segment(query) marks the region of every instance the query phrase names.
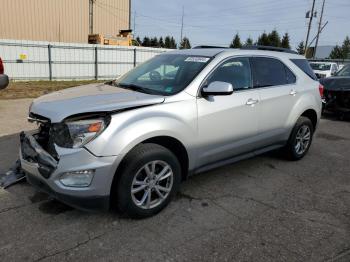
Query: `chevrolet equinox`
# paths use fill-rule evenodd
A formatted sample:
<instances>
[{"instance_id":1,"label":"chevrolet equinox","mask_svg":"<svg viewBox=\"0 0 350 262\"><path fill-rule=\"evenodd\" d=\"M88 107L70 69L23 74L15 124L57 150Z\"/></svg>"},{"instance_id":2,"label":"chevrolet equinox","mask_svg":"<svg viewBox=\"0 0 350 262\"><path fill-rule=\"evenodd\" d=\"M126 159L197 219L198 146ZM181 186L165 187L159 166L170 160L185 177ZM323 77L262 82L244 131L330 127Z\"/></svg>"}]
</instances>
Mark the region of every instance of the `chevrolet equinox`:
<instances>
[{"instance_id":1,"label":"chevrolet equinox","mask_svg":"<svg viewBox=\"0 0 350 262\"><path fill-rule=\"evenodd\" d=\"M167 52L148 60L114 81L77 87L45 95L35 100L30 106L28 121L38 122L38 130L21 134L20 161L29 183L68 205L85 210L105 209L115 207L133 217L145 217L153 215L162 210L170 201L179 188L180 182L192 174L198 173L272 150L281 149L290 160L298 160L304 157L310 147L314 133L320 118L323 87L316 81L316 77L305 58L289 50L256 46L251 48L235 49L200 47L192 49Z\"/></svg>"}]
</instances>

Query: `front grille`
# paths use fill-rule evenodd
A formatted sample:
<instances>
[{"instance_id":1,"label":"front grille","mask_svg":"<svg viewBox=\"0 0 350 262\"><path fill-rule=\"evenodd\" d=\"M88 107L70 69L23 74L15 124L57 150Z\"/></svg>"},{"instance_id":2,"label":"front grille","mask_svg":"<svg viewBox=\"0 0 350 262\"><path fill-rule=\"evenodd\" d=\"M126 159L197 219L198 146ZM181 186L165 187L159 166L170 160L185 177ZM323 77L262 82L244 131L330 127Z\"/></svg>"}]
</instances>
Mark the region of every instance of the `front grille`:
<instances>
[{"instance_id":1,"label":"front grille","mask_svg":"<svg viewBox=\"0 0 350 262\"><path fill-rule=\"evenodd\" d=\"M53 138L51 134L52 130L52 126L50 119L47 118L37 114L30 113L28 119L29 121L36 122L39 124L39 131L38 133L34 135L34 137L40 146L53 157L57 160L58 160L58 155L55 149L54 142Z\"/></svg>"}]
</instances>

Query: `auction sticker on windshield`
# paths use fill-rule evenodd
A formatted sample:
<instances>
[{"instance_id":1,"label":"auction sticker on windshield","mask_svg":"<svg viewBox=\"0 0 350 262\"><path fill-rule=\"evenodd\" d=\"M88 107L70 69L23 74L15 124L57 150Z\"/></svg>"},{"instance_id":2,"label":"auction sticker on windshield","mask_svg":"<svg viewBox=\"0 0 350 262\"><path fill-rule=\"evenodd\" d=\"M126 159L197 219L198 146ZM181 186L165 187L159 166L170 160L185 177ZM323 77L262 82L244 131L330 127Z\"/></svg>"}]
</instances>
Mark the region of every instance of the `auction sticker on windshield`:
<instances>
[{"instance_id":1,"label":"auction sticker on windshield","mask_svg":"<svg viewBox=\"0 0 350 262\"><path fill-rule=\"evenodd\" d=\"M187 62L191 62L204 63L208 62L210 58L204 57L189 57L184 61Z\"/></svg>"}]
</instances>

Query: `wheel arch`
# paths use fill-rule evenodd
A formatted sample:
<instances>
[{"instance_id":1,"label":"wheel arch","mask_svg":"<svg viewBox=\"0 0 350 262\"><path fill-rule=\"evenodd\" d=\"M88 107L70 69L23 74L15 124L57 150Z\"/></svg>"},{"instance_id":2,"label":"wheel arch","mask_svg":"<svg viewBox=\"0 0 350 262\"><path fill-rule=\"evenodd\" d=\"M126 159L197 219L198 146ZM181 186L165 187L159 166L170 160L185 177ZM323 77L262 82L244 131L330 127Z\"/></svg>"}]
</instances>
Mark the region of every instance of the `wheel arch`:
<instances>
[{"instance_id":1,"label":"wheel arch","mask_svg":"<svg viewBox=\"0 0 350 262\"><path fill-rule=\"evenodd\" d=\"M111 202L115 201L116 191L118 181L121 176L118 175L123 167L123 163L127 155L136 147L141 144L147 143L151 143L160 145L166 148L174 154L178 158L181 168L181 176L182 180L186 180L188 176L189 164L190 159L189 158L189 153L183 143L176 138L169 136L153 136L155 137L148 138L138 143L134 146L124 155L119 164L115 172L110 190Z\"/></svg>"},{"instance_id":2,"label":"wheel arch","mask_svg":"<svg viewBox=\"0 0 350 262\"><path fill-rule=\"evenodd\" d=\"M300 116L306 117L310 119L313 125L314 131L316 128L318 123L318 119L316 111L313 109L308 109L304 111Z\"/></svg>"}]
</instances>

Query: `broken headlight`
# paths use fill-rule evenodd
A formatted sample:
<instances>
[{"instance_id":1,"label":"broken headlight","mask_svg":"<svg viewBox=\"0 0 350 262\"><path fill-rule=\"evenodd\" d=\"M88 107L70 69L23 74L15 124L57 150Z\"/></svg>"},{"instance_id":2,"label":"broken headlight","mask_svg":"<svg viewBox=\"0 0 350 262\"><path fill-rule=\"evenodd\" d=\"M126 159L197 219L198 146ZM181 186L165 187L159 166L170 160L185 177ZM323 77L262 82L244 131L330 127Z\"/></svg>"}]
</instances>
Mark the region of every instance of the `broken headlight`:
<instances>
[{"instance_id":1,"label":"broken headlight","mask_svg":"<svg viewBox=\"0 0 350 262\"><path fill-rule=\"evenodd\" d=\"M51 135L54 137L54 141L58 146L68 148L76 148L81 147L89 142L95 138L102 133L107 126L109 122L106 118L95 118L93 119L71 120L64 121L64 123L60 123L53 126Z\"/></svg>"}]
</instances>

